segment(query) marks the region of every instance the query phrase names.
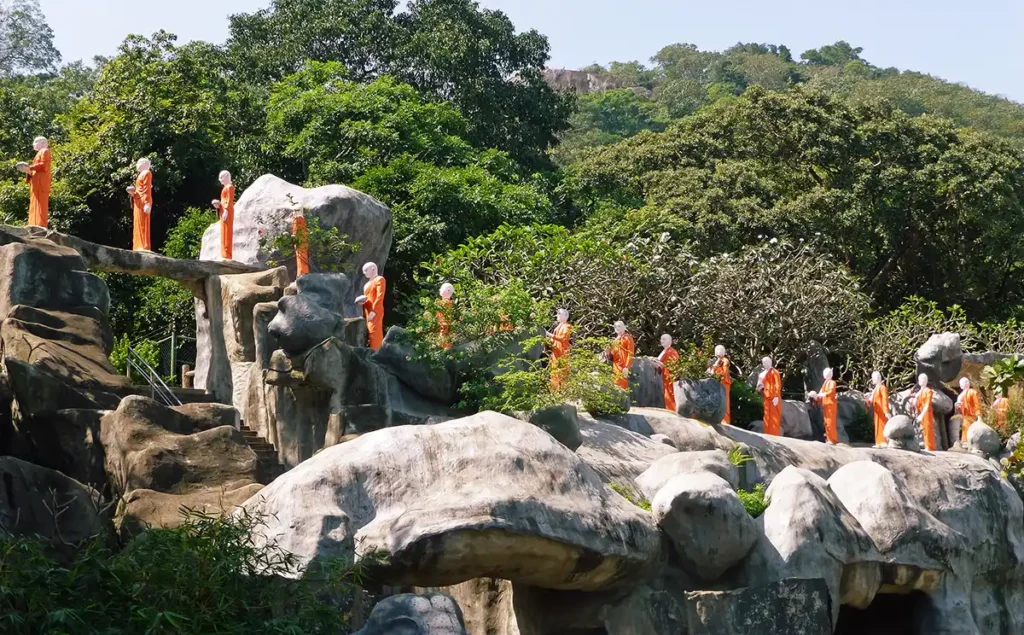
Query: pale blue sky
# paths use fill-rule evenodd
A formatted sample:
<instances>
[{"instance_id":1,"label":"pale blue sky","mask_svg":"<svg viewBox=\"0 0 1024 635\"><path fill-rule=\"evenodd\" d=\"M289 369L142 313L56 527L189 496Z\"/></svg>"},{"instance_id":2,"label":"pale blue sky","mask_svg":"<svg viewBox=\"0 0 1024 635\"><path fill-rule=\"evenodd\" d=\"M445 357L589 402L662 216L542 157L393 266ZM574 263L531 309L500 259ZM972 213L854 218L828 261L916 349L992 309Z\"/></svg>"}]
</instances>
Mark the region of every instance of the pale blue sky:
<instances>
[{"instance_id":1,"label":"pale blue sky","mask_svg":"<svg viewBox=\"0 0 1024 635\"><path fill-rule=\"evenodd\" d=\"M481 5L506 12L519 29L535 28L550 38L553 67L577 68L595 62L646 60L662 46L677 42L691 42L703 49L723 49L739 41L785 44L798 56L804 50L843 39L865 49L863 56L875 65L921 71L1024 102L1024 0L789 0L482 0ZM268 0L39 0L56 36L56 45L68 60L111 54L128 33L150 34L161 28L178 34L182 41L194 39L222 42L227 34L227 14L252 11L268 4Z\"/></svg>"}]
</instances>

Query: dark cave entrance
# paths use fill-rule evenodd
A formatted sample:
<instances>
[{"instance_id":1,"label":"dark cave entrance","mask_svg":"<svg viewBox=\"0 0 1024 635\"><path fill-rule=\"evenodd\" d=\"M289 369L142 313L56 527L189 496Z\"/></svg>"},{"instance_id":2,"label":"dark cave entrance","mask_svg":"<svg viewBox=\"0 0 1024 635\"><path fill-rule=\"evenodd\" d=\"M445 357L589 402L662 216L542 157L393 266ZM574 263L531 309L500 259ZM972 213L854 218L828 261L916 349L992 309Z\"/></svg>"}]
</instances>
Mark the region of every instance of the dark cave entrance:
<instances>
[{"instance_id":1,"label":"dark cave entrance","mask_svg":"<svg viewBox=\"0 0 1024 635\"><path fill-rule=\"evenodd\" d=\"M917 591L907 594L878 594L867 609L859 609L845 605L841 606L840 612L834 635L918 635L926 632L922 623L922 616L929 600L927 594Z\"/></svg>"}]
</instances>

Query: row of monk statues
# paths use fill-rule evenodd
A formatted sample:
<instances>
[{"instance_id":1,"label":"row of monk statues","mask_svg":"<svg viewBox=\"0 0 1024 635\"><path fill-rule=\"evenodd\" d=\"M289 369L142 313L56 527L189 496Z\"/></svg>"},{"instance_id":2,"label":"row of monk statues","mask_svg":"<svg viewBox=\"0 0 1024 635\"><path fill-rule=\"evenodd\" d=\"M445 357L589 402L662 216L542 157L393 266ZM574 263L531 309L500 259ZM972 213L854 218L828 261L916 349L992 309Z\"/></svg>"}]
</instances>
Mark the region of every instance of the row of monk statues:
<instances>
[{"instance_id":1,"label":"row of monk statues","mask_svg":"<svg viewBox=\"0 0 1024 635\"><path fill-rule=\"evenodd\" d=\"M762 361L755 388L762 395L764 434L782 436L782 378L771 357L765 356ZM551 366L551 389L558 390L568 377L572 330L567 309L558 309L555 329L546 333L549 339ZM636 351L634 339L623 321L615 321L614 326L615 338L604 356L612 363L614 384L629 392L629 375ZM823 381L820 388L807 394L808 400L819 405L823 415L827 444L834 445L840 442L838 430L838 388L832 367L823 370ZM938 448L933 409L934 394L927 375L921 373L910 404L917 423L921 429L925 450L934 451ZM871 378L872 388L864 398L873 421L874 447L879 448L888 445L883 430L892 416L888 388L880 372L874 371ZM955 411L963 417L959 442L966 443L969 428L980 420L982 395L965 376L958 381L961 391L955 403ZM654 361L662 378L665 409L676 411L675 381L669 368L679 357L671 334L663 334L660 339L662 350ZM724 346L717 345L707 371L721 382L725 390L726 411L722 423L731 424L731 388L730 361ZM996 388L996 398L992 405L997 425L1005 425L1009 402L1000 388Z\"/></svg>"}]
</instances>

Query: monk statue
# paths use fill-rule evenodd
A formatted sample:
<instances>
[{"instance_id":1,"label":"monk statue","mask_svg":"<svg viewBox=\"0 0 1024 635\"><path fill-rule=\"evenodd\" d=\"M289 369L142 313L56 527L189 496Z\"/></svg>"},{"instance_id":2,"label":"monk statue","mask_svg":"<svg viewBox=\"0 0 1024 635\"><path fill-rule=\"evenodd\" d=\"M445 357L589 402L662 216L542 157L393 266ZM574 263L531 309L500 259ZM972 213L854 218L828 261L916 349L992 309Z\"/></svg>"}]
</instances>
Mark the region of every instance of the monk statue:
<instances>
[{"instance_id":1,"label":"monk statue","mask_svg":"<svg viewBox=\"0 0 1024 635\"><path fill-rule=\"evenodd\" d=\"M296 206L292 221L292 232L294 239L294 246L296 261L296 278L308 274L310 270L309 259L309 237L308 226L301 207Z\"/></svg>"},{"instance_id":2,"label":"monk statue","mask_svg":"<svg viewBox=\"0 0 1024 635\"><path fill-rule=\"evenodd\" d=\"M781 413L782 409L781 396L782 383L780 374L773 366L773 360L769 357L763 357L762 362L762 371L759 376L757 384L757 391L762 393L763 401L764 432L769 435L781 436Z\"/></svg>"},{"instance_id":3,"label":"monk statue","mask_svg":"<svg viewBox=\"0 0 1024 635\"><path fill-rule=\"evenodd\" d=\"M33 147L36 154L31 164L20 162L16 164L16 169L25 174L30 187L30 201L27 225L46 228L48 224L48 209L52 178L51 163L51 153L48 146L48 140L42 136L34 138Z\"/></svg>"},{"instance_id":4,"label":"monk statue","mask_svg":"<svg viewBox=\"0 0 1024 635\"><path fill-rule=\"evenodd\" d=\"M837 385L833 378L833 368L825 368L823 372L823 382L820 391L809 393L811 398L820 402L823 411L827 445L834 445L839 443L837 424Z\"/></svg>"},{"instance_id":5,"label":"monk statue","mask_svg":"<svg viewBox=\"0 0 1024 635\"><path fill-rule=\"evenodd\" d=\"M676 411L676 404L674 392L674 381L669 366L674 361L679 359L679 355L677 351L673 346L673 338L668 334L663 334L660 339L663 350L657 359L656 365L662 377L665 408L674 412Z\"/></svg>"},{"instance_id":6,"label":"monk statue","mask_svg":"<svg viewBox=\"0 0 1024 635\"><path fill-rule=\"evenodd\" d=\"M616 336L610 351L610 357L612 361L615 384L624 390L629 391L629 373L633 362L635 351L635 342L623 321L616 321L614 325Z\"/></svg>"},{"instance_id":7,"label":"monk statue","mask_svg":"<svg viewBox=\"0 0 1024 635\"><path fill-rule=\"evenodd\" d=\"M928 376L923 373L918 376L919 389L914 400L915 413L917 413L915 421L920 424L926 450L935 451L937 446L934 421L933 402L933 391L928 384Z\"/></svg>"},{"instance_id":8,"label":"monk statue","mask_svg":"<svg viewBox=\"0 0 1024 635\"><path fill-rule=\"evenodd\" d=\"M716 345L714 361L707 374L713 374L720 381L725 389L725 395L726 409L723 423L727 424L731 424L731 407L730 400L732 380L730 374L730 362L725 347L721 345Z\"/></svg>"},{"instance_id":9,"label":"monk statue","mask_svg":"<svg viewBox=\"0 0 1024 635\"><path fill-rule=\"evenodd\" d=\"M569 312L563 308L559 308L556 314L556 326L553 332L548 331L544 334L550 339L551 353L551 376L550 383L552 390L558 390L563 387L569 375L569 356L571 345L572 327L569 323Z\"/></svg>"},{"instance_id":10,"label":"monk statue","mask_svg":"<svg viewBox=\"0 0 1024 635\"><path fill-rule=\"evenodd\" d=\"M955 404L955 410L962 415L962 420L960 440L962 444L966 444L968 430L979 418L981 411L981 396L979 391L971 386L970 378L964 377L960 379L959 384L962 391Z\"/></svg>"},{"instance_id":11,"label":"monk statue","mask_svg":"<svg viewBox=\"0 0 1024 635\"><path fill-rule=\"evenodd\" d=\"M438 324L438 346L445 350L449 350L452 346L452 341L450 332L453 304L452 299L454 292L454 286L448 282L441 285L439 292L440 298L439 302L440 306L435 314Z\"/></svg>"},{"instance_id":12,"label":"monk statue","mask_svg":"<svg viewBox=\"0 0 1024 635\"><path fill-rule=\"evenodd\" d=\"M212 205L218 212L220 220L221 240L221 260L232 260L234 210L235 198L235 190L230 172L225 170L220 172L218 179L222 186L220 198L212 200Z\"/></svg>"},{"instance_id":13,"label":"monk statue","mask_svg":"<svg viewBox=\"0 0 1024 635\"><path fill-rule=\"evenodd\" d=\"M151 161L145 158L137 160L136 168L138 174L134 186L128 186L127 191L131 198L133 209L133 250L151 251L151 216L153 201L152 181L153 182Z\"/></svg>"},{"instance_id":14,"label":"monk statue","mask_svg":"<svg viewBox=\"0 0 1024 635\"><path fill-rule=\"evenodd\" d=\"M1006 432L1007 419L1009 408L1009 399L1004 395L1002 387L995 387L995 394L996 398L991 408L995 412L997 429L1001 432Z\"/></svg>"},{"instance_id":15,"label":"monk statue","mask_svg":"<svg viewBox=\"0 0 1024 635\"><path fill-rule=\"evenodd\" d=\"M866 400L868 407L873 411L874 427L874 448L883 448L888 446L888 442L884 434L884 428L891 416L889 401L889 392L880 372L874 371L871 378L873 387Z\"/></svg>"},{"instance_id":16,"label":"monk statue","mask_svg":"<svg viewBox=\"0 0 1024 635\"><path fill-rule=\"evenodd\" d=\"M368 281L364 287L364 294L356 298L355 303L361 306L366 321L369 338L369 347L375 351L379 350L382 344L384 335L383 330L384 300L386 289L386 282L384 277L380 275L376 263L368 262L362 268L362 273Z\"/></svg>"}]
</instances>

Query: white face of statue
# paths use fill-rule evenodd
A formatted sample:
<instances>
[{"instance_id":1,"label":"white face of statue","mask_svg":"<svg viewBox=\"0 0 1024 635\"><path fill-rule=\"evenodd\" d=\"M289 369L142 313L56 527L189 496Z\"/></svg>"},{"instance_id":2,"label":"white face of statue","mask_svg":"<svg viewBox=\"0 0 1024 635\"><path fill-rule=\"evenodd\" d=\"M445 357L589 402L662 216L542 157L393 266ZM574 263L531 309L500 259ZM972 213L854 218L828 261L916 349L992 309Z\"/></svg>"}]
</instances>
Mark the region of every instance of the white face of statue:
<instances>
[{"instance_id":1,"label":"white face of statue","mask_svg":"<svg viewBox=\"0 0 1024 635\"><path fill-rule=\"evenodd\" d=\"M37 137L33 142L33 146L34 150L38 152L48 148L48 140L43 137Z\"/></svg>"},{"instance_id":2,"label":"white face of statue","mask_svg":"<svg viewBox=\"0 0 1024 635\"><path fill-rule=\"evenodd\" d=\"M922 373L918 378L918 383L921 388L923 388L927 387L928 383L928 379L927 375Z\"/></svg>"},{"instance_id":3,"label":"white face of statue","mask_svg":"<svg viewBox=\"0 0 1024 635\"><path fill-rule=\"evenodd\" d=\"M827 380L831 380L833 377L833 369L831 368L826 368L823 372L823 377Z\"/></svg>"},{"instance_id":4,"label":"white face of statue","mask_svg":"<svg viewBox=\"0 0 1024 635\"><path fill-rule=\"evenodd\" d=\"M141 173L145 171L151 170L151 162L147 159L138 159L136 166L137 172Z\"/></svg>"},{"instance_id":5,"label":"white face of statue","mask_svg":"<svg viewBox=\"0 0 1024 635\"><path fill-rule=\"evenodd\" d=\"M225 186L231 185L232 181L231 173L225 170L220 173L218 177L219 182Z\"/></svg>"},{"instance_id":6,"label":"white face of statue","mask_svg":"<svg viewBox=\"0 0 1024 635\"><path fill-rule=\"evenodd\" d=\"M439 291L440 297L446 300L450 300L454 293L454 287L450 283L446 283L441 286Z\"/></svg>"},{"instance_id":7,"label":"white face of statue","mask_svg":"<svg viewBox=\"0 0 1024 635\"><path fill-rule=\"evenodd\" d=\"M767 370L772 368L773 363L771 358L769 357L764 357L762 360L762 366L764 370Z\"/></svg>"},{"instance_id":8,"label":"white face of statue","mask_svg":"<svg viewBox=\"0 0 1024 635\"><path fill-rule=\"evenodd\" d=\"M623 335L626 331L626 327L624 323L618 320L614 325L614 330L617 335Z\"/></svg>"},{"instance_id":9,"label":"white face of statue","mask_svg":"<svg viewBox=\"0 0 1024 635\"><path fill-rule=\"evenodd\" d=\"M726 356L726 348L722 345L717 345L714 352L715 356L720 358Z\"/></svg>"},{"instance_id":10,"label":"white face of statue","mask_svg":"<svg viewBox=\"0 0 1024 635\"><path fill-rule=\"evenodd\" d=\"M672 337L668 334L663 334L660 338L660 342L663 348L663 349L667 349L671 347L673 343Z\"/></svg>"},{"instance_id":11,"label":"white face of statue","mask_svg":"<svg viewBox=\"0 0 1024 635\"><path fill-rule=\"evenodd\" d=\"M959 384L960 388L964 391L968 390L971 386L971 381L965 377L960 379Z\"/></svg>"},{"instance_id":12,"label":"white face of statue","mask_svg":"<svg viewBox=\"0 0 1024 635\"><path fill-rule=\"evenodd\" d=\"M878 371L874 371L871 377L872 383L875 387L882 383L882 376Z\"/></svg>"},{"instance_id":13,"label":"white face of statue","mask_svg":"<svg viewBox=\"0 0 1024 635\"><path fill-rule=\"evenodd\" d=\"M556 315L556 319L559 324L563 324L567 323L569 318L569 314L567 310L563 309L559 309Z\"/></svg>"},{"instance_id":14,"label":"white face of statue","mask_svg":"<svg viewBox=\"0 0 1024 635\"><path fill-rule=\"evenodd\" d=\"M365 264L362 269L363 274L368 280L372 280L378 276L378 269L375 263L370 262Z\"/></svg>"}]
</instances>

